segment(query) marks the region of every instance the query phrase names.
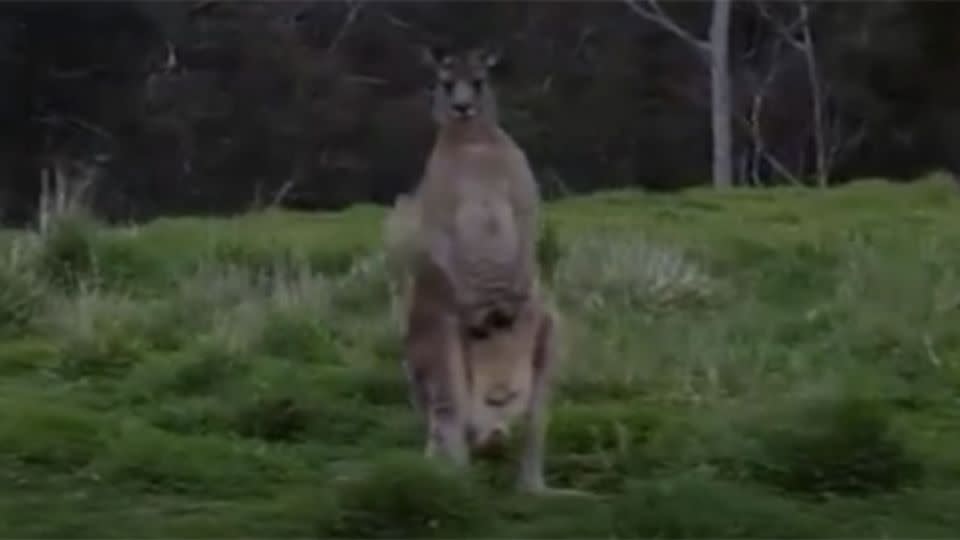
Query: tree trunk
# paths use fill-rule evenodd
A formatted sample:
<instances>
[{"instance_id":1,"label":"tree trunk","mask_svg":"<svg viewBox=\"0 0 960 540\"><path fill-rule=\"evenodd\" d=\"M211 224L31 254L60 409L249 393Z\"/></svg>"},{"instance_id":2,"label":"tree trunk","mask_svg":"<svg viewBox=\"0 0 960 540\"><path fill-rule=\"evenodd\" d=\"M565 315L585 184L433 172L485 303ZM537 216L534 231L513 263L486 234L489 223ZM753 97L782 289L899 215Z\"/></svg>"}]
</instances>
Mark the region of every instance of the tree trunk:
<instances>
[{"instance_id":1,"label":"tree trunk","mask_svg":"<svg viewBox=\"0 0 960 540\"><path fill-rule=\"evenodd\" d=\"M816 54L809 15L809 8L805 0L799 0L799 9L801 14L803 51L811 91L812 111L813 120L817 183L820 188L828 187L829 177L829 169L826 139L828 135L824 124L823 95Z\"/></svg>"},{"instance_id":2,"label":"tree trunk","mask_svg":"<svg viewBox=\"0 0 960 540\"><path fill-rule=\"evenodd\" d=\"M732 187L733 164L732 159L733 149L731 111L731 85L729 69L729 35L731 0L714 0L712 19L710 30L711 78L711 111L713 146L712 160L713 164L713 182L715 187Z\"/></svg>"}]
</instances>

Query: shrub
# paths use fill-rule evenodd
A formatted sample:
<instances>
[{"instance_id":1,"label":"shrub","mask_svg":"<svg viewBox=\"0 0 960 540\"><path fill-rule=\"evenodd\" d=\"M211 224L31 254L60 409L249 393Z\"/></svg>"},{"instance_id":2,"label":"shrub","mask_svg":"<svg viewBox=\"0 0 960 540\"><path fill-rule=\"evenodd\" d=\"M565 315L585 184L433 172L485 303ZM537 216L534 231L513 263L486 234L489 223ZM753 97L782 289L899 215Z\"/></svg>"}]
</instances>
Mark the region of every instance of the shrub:
<instances>
[{"instance_id":1,"label":"shrub","mask_svg":"<svg viewBox=\"0 0 960 540\"><path fill-rule=\"evenodd\" d=\"M575 484L580 488L595 490L619 489L625 478L638 470L646 470L647 464L643 448L651 432L657 428L659 421L642 401L557 406L552 414L549 429L552 468L555 472L550 481L566 485Z\"/></svg>"},{"instance_id":2,"label":"shrub","mask_svg":"<svg viewBox=\"0 0 960 540\"><path fill-rule=\"evenodd\" d=\"M808 538L824 536L827 524L806 512L798 504L741 484L713 479L702 473L692 473L676 477L646 481L633 482L614 503L614 529L618 537L641 538Z\"/></svg>"},{"instance_id":3,"label":"shrub","mask_svg":"<svg viewBox=\"0 0 960 540\"><path fill-rule=\"evenodd\" d=\"M373 311L380 311L390 304L390 287L388 281L388 270L385 252L374 252L362 257L356 257L346 271L337 277L334 290L335 298L339 309L359 314L368 314Z\"/></svg>"},{"instance_id":4,"label":"shrub","mask_svg":"<svg viewBox=\"0 0 960 540\"><path fill-rule=\"evenodd\" d=\"M24 330L41 308L47 292L46 285L33 269L31 257L32 253L25 248L26 244L16 241L0 262L0 332L13 334Z\"/></svg>"},{"instance_id":5,"label":"shrub","mask_svg":"<svg viewBox=\"0 0 960 540\"><path fill-rule=\"evenodd\" d=\"M716 284L703 267L688 259L681 251L659 245L642 238L623 234L586 235L570 242L566 255L559 263L556 272L557 288L568 302L580 304L588 309L611 309L610 304L627 308L667 308L692 302L697 303L711 298L716 292Z\"/></svg>"},{"instance_id":6,"label":"shrub","mask_svg":"<svg viewBox=\"0 0 960 540\"><path fill-rule=\"evenodd\" d=\"M8 413L0 415L0 442L6 454L26 463L47 465L56 470L77 470L89 464L101 450L100 433L103 427L96 416L74 406L64 406L32 399L22 396L8 396L0 401L0 407Z\"/></svg>"},{"instance_id":7,"label":"shrub","mask_svg":"<svg viewBox=\"0 0 960 540\"><path fill-rule=\"evenodd\" d=\"M537 258L541 268L541 273L548 283L552 283L558 266L563 257L564 252L556 229L551 222L544 220L540 232L536 246L537 250Z\"/></svg>"},{"instance_id":8,"label":"shrub","mask_svg":"<svg viewBox=\"0 0 960 540\"><path fill-rule=\"evenodd\" d=\"M83 213L58 216L50 221L44 232L35 239L37 243L37 267L42 276L61 288L72 289L78 286L82 282L90 282L95 279L97 261L95 255L94 244L99 227L95 220Z\"/></svg>"},{"instance_id":9,"label":"shrub","mask_svg":"<svg viewBox=\"0 0 960 540\"><path fill-rule=\"evenodd\" d=\"M896 490L917 480L923 469L892 430L889 412L884 405L875 400L843 396L807 402L779 419L769 419L760 435L761 457L751 465L755 477L785 490L822 497L833 494L846 495L859 495Z\"/></svg>"},{"instance_id":10,"label":"shrub","mask_svg":"<svg viewBox=\"0 0 960 540\"><path fill-rule=\"evenodd\" d=\"M322 517L318 526L318 535L326 537L353 538L446 538L474 535L490 525L492 513L484 497L461 472L415 455L392 453L379 459L367 469L351 477L339 479L335 484L336 515Z\"/></svg>"},{"instance_id":11,"label":"shrub","mask_svg":"<svg viewBox=\"0 0 960 540\"><path fill-rule=\"evenodd\" d=\"M144 330L149 316L135 300L127 296L102 291L79 282L77 291L72 294L62 294L50 297L43 311L37 318L39 328L54 339L60 352L61 362L60 373L70 378L86 376L110 376L118 374L140 359L145 348L143 341Z\"/></svg>"}]
</instances>

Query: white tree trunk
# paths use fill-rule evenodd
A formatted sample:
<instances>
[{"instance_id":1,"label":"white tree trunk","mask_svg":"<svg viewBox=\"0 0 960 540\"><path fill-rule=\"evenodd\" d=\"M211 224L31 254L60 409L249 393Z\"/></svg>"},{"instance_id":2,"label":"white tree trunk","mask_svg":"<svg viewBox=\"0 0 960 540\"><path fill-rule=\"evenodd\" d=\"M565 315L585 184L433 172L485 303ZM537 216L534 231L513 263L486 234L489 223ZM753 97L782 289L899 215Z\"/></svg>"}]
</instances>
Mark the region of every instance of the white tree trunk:
<instances>
[{"instance_id":1,"label":"white tree trunk","mask_svg":"<svg viewBox=\"0 0 960 540\"><path fill-rule=\"evenodd\" d=\"M715 187L732 187L733 161L733 149L731 112L731 84L729 68L729 35L731 0L714 0L712 19L710 30L711 111L713 146L712 158L713 164L713 182Z\"/></svg>"},{"instance_id":2,"label":"white tree trunk","mask_svg":"<svg viewBox=\"0 0 960 540\"><path fill-rule=\"evenodd\" d=\"M809 8L805 0L799 0L798 4L802 23L802 50L804 55L811 92L812 112L815 150L817 183L819 187L827 187L829 182L829 169L827 143L826 139L828 135L824 120L822 84L820 78L809 14Z\"/></svg>"},{"instance_id":3,"label":"white tree trunk","mask_svg":"<svg viewBox=\"0 0 960 540\"><path fill-rule=\"evenodd\" d=\"M712 157L712 169L713 183L715 187L729 187L733 185L733 173L732 93L729 63L729 31L732 0L713 0L713 12L708 41L700 39L681 27L663 11L657 0L625 0L626 5L635 13L659 25L696 49L701 53L711 72L711 118L713 146Z\"/></svg>"}]
</instances>

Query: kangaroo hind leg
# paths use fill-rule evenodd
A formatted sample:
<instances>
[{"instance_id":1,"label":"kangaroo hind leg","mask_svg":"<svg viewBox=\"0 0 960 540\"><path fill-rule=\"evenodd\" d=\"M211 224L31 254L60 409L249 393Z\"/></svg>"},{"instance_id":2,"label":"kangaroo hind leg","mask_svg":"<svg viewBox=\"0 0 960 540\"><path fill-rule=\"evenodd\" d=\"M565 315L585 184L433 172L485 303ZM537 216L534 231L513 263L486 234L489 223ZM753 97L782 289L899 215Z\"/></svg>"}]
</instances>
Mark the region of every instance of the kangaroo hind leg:
<instances>
[{"instance_id":1,"label":"kangaroo hind leg","mask_svg":"<svg viewBox=\"0 0 960 540\"><path fill-rule=\"evenodd\" d=\"M449 460L457 465L465 465L470 461L466 440L465 412L467 393L462 351L457 324L454 318L448 315L439 315L434 317L412 316L406 342L406 358L408 375L411 385L412 399L426 422L426 437L425 454L429 457L438 457Z\"/></svg>"}]
</instances>

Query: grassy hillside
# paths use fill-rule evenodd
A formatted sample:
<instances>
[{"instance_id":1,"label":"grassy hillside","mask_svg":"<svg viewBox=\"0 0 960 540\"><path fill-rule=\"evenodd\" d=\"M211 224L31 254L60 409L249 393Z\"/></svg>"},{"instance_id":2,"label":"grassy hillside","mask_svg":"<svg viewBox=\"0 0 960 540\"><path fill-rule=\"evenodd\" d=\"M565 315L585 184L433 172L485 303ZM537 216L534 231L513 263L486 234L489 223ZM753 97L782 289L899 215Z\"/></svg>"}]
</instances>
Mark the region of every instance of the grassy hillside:
<instances>
[{"instance_id":1,"label":"grassy hillside","mask_svg":"<svg viewBox=\"0 0 960 540\"><path fill-rule=\"evenodd\" d=\"M787 189L718 194L704 190L669 196L612 192L551 205L542 256L565 318L565 361L557 382L547 472L552 485L593 491L594 499L528 498L510 492L512 463L484 462L465 478L419 458L421 437L398 361L398 322L392 319L382 260L377 250L381 210L369 206L331 215L267 212L230 219L171 219L134 229L105 229L79 218L63 218L45 236L6 232L0 244L0 537L549 537L956 537L960 528L960 200L949 182L933 178L907 187L869 181L827 193Z\"/></svg>"}]
</instances>

